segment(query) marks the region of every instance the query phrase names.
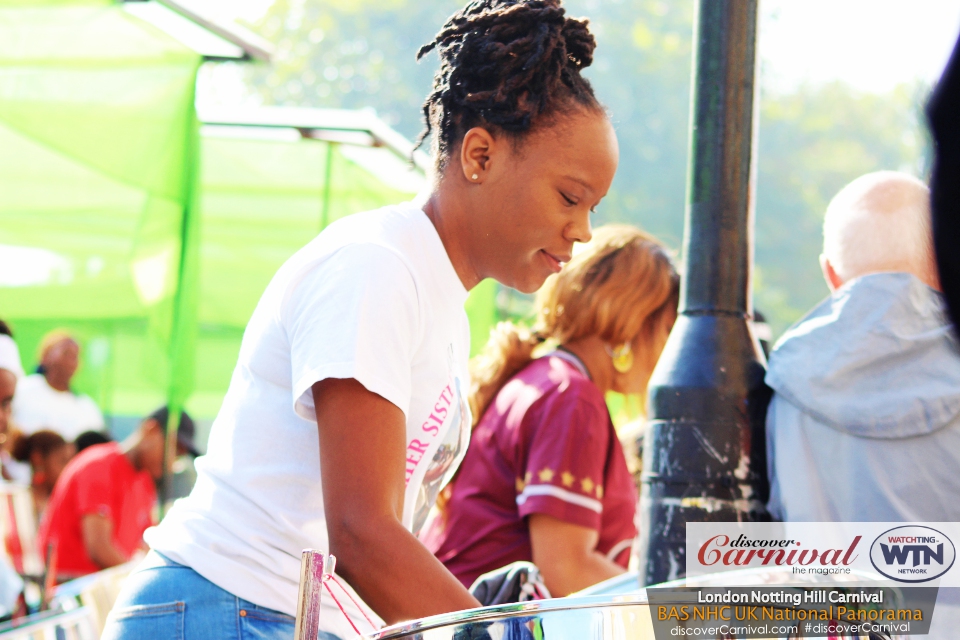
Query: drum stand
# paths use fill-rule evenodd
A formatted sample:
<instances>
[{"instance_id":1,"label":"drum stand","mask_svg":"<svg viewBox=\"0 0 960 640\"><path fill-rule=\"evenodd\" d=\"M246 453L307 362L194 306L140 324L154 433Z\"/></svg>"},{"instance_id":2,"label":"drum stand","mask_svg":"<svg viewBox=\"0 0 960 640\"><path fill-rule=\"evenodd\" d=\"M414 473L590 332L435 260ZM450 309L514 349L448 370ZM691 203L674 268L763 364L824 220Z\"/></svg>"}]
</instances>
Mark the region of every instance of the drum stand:
<instances>
[{"instance_id":1,"label":"drum stand","mask_svg":"<svg viewBox=\"0 0 960 640\"><path fill-rule=\"evenodd\" d=\"M328 575L333 573L336 561L334 556L325 554L311 549L305 549L302 554L294 640L314 640L318 637L319 627L321 594Z\"/></svg>"}]
</instances>

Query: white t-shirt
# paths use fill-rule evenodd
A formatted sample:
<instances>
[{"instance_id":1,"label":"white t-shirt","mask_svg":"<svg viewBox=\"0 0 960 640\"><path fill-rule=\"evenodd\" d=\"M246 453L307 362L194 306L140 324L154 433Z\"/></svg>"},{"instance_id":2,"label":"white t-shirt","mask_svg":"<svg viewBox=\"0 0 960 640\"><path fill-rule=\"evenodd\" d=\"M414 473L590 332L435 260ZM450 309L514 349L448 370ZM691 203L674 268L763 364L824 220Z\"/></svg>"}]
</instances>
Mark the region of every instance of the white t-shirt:
<instances>
[{"instance_id":1,"label":"white t-shirt","mask_svg":"<svg viewBox=\"0 0 960 640\"><path fill-rule=\"evenodd\" d=\"M58 433L69 442L85 431L92 430L100 431L104 429L104 419L97 405L89 396L68 391L59 391L51 387L42 374L32 374L19 381L13 403L13 422L22 431L28 435L42 429L52 430Z\"/></svg>"},{"instance_id":2,"label":"white t-shirt","mask_svg":"<svg viewBox=\"0 0 960 640\"><path fill-rule=\"evenodd\" d=\"M211 431L207 454L196 461L197 481L190 495L177 502L160 525L147 531L145 538L153 549L191 568L220 587L255 604L295 615L301 551L306 548L328 551L312 385L326 378L354 379L400 408L406 417L407 461L403 525L416 534L443 484L452 476L469 443L470 414L465 398L470 329L463 306L467 295L431 222L419 208L409 203L350 216L333 224L282 266L264 293L246 329L230 386ZM328 597L323 600L322 628L346 637L354 635ZM356 615L360 631L370 631Z\"/></svg>"}]
</instances>

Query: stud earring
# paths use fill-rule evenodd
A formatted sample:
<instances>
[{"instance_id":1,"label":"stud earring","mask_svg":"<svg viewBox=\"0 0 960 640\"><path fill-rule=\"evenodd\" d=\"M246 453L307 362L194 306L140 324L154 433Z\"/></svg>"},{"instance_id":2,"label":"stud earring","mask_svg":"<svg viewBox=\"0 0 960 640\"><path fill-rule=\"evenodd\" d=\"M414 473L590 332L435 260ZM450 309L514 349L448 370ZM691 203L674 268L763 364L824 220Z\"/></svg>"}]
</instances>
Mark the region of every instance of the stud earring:
<instances>
[{"instance_id":1,"label":"stud earring","mask_svg":"<svg viewBox=\"0 0 960 640\"><path fill-rule=\"evenodd\" d=\"M613 366L616 371L623 374L630 371L634 363L634 357L631 348L630 343L626 342L619 346L611 348L608 344L605 348L611 357Z\"/></svg>"},{"instance_id":2,"label":"stud earring","mask_svg":"<svg viewBox=\"0 0 960 640\"><path fill-rule=\"evenodd\" d=\"M471 179L475 181L478 180L479 177L478 174L474 173L471 177Z\"/></svg>"}]
</instances>

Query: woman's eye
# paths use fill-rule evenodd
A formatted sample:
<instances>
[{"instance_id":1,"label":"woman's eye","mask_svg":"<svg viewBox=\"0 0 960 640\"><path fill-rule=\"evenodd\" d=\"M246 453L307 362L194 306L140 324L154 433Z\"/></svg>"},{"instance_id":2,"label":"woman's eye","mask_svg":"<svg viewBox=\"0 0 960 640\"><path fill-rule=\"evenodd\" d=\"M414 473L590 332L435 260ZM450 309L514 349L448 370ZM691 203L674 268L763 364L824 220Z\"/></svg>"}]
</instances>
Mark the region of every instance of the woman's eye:
<instances>
[{"instance_id":1,"label":"woman's eye","mask_svg":"<svg viewBox=\"0 0 960 640\"><path fill-rule=\"evenodd\" d=\"M565 194L561 192L561 195L568 205L572 206L577 204L577 202Z\"/></svg>"}]
</instances>

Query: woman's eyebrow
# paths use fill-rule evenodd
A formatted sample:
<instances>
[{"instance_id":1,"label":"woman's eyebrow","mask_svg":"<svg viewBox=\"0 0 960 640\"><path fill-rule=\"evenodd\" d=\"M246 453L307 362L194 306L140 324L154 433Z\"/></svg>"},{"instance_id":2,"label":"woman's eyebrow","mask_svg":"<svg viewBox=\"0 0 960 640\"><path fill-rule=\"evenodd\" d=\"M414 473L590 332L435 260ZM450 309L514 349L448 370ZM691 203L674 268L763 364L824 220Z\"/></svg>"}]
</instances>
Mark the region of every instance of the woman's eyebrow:
<instances>
[{"instance_id":1,"label":"woman's eyebrow","mask_svg":"<svg viewBox=\"0 0 960 640\"><path fill-rule=\"evenodd\" d=\"M569 175L565 175L563 178L577 183L583 186L590 191L594 191L594 187L585 180L581 178L575 176Z\"/></svg>"}]
</instances>

